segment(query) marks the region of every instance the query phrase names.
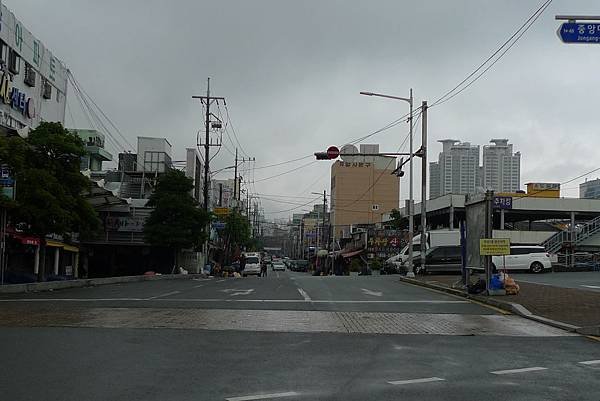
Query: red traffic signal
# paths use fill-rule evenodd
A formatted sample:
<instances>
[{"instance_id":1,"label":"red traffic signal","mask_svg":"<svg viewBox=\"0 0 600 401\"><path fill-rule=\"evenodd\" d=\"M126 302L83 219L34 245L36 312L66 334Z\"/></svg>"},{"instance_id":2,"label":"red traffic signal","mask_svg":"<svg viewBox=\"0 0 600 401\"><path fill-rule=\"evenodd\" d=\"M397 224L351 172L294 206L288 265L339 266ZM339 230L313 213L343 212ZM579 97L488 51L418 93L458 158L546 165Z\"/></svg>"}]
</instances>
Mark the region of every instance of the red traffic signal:
<instances>
[{"instance_id":1,"label":"red traffic signal","mask_svg":"<svg viewBox=\"0 0 600 401\"><path fill-rule=\"evenodd\" d=\"M314 155L316 156L316 160L328 160L335 159L339 156L340 152L338 148L335 146L330 146L327 150L326 152L315 152Z\"/></svg>"}]
</instances>

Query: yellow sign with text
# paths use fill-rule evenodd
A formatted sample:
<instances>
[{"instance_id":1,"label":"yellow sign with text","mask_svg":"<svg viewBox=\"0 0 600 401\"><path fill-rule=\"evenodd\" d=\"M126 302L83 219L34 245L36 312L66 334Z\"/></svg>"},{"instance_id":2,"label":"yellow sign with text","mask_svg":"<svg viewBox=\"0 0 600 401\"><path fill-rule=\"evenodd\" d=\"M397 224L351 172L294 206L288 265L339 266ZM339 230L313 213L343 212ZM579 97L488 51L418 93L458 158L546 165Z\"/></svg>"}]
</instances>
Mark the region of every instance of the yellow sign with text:
<instances>
[{"instance_id":1,"label":"yellow sign with text","mask_svg":"<svg viewBox=\"0 0 600 401\"><path fill-rule=\"evenodd\" d=\"M229 214L229 208L225 207L217 207L213 208L213 213L218 216L225 216Z\"/></svg>"},{"instance_id":2,"label":"yellow sign with text","mask_svg":"<svg viewBox=\"0 0 600 401\"><path fill-rule=\"evenodd\" d=\"M489 256L510 255L510 239L506 238L499 238L495 239L480 239L480 256Z\"/></svg>"}]
</instances>

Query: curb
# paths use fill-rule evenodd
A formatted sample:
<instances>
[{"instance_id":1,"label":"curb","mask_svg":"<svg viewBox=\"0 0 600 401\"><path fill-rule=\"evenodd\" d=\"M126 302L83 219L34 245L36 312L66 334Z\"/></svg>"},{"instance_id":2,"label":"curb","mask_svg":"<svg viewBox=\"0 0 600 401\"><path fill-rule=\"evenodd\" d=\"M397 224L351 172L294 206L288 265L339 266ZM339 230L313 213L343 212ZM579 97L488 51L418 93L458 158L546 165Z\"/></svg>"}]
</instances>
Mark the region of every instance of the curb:
<instances>
[{"instance_id":1,"label":"curb","mask_svg":"<svg viewBox=\"0 0 600 401\"><path fill-rule=\"evenodd\" d=\"M206 277L202 274L165 274L165 275L143 276L145 275L133 276L112 277L88 279L79 279L63 281L42 282L19 284L11 284L0 286L0 294L9 294L33 292L48 291L71 288L80 288L93 286L123 283L161 280L188 279Z\"/></svg>"},{"instance_id":2,"label":"curb","mask_svg":"<svg viewBox=\"0 0 600 401\"><path fill-rule=\"evenodd\" d=\"M522 317L531 320L570 332L576 332L582 334L590 334L600 330L600 327L581 327L535 315L522 305L517 303L502 301L476 295L472 295L460 290L412 279L404 277L400 277L400 281L419 286L432 289L479 302L491 306L498 308Z\"/></svg>"}]
</instances>

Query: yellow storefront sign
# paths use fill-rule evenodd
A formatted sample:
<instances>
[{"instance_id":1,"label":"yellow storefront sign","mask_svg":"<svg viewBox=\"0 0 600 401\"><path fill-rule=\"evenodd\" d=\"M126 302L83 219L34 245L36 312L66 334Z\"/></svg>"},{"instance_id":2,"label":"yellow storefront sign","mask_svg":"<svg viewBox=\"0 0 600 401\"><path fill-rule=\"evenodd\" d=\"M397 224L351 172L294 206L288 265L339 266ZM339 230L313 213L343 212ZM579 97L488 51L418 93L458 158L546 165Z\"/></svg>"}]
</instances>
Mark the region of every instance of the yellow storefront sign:
<instances>
[{"instance_id":1,"label":"yellow storefront sign","mask_svg":"<svg viewBox=\"0 0 600 401\"><path fill-rule=\"evenodd\" d=\"M510 239L506 238L499 238L495 239L480 239L480 256L489 256L510 255Z\"/></svg>"},{"instance_id":2,"label":"yellow storefront sign","mask_svg":"<svg viewBox=\"0 0 600 401\"><path fill-rule=\"evenodd\" d=\"M218 216L224 216L229 214L229 208L225 207L217 207L213 208L213 213Z\"/></svg>"}]
</instances>

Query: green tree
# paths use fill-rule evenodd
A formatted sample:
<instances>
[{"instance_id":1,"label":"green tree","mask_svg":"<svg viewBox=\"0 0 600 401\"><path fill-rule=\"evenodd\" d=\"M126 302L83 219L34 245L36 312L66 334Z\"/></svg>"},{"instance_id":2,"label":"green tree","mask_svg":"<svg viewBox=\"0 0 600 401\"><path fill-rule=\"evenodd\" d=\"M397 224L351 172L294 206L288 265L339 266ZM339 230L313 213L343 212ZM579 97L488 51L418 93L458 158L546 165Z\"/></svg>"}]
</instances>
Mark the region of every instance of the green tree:
<instances>
[{"instance_id":1,"label":"green tree","mask_svg":"<svg viewBox=\"0 0 600 401\"><path fill-rule=\"evenodd\" d=\"M148 205L154 208L144 227L145 238L151 244L169 248L173 251L174 259L174 267L177 267L177 257L180 250L186 248L199 248L205 237L206 226L209 221L209 216L198 204L191 195L193 188L193 181L180 170L170 170L159 178L156 188L149 201Z\"/></svg>"},{"instance_id":2,"label":"green tree","mask_svg":"<svg viewBox=\"0 0 600 401\"><path fill-rule=\"evenodd\" d=\"M393 209L390 213L390 225L395 229L403 229L407 227L407 223L403 222L403 217L399 210L397 209Z\"/></svg>"},{"instance_id":3,"label":"green tree","mask_svg":"<svg viewBox=\"0 0 600 401\"><path fill-rule=\"evenodd\" d=\"M26 139L19 137L10 137L0 138L0 159L11 167L17 183L16 203L11 211L11 219L28 233L38 236L42 239L39 275L38 279L43 280L45 272L45 237L51 233L68 236L73 231L84 235L98 228L100 222L94 209L83 197L83 192L91 187L91 182L80 173L80 159L85 153L83 143L79 137L65 129L60 123L43 122L35 129L31 131Z\"/></svg>"},{"instance_id":4,"label":"green tree","mask_svg":"<svg viewBox=\"0 0 600 401\"><path fill-rule=\"evenodd\" d=\"M246 217L242 215L239 210L234 209L224 218L225 226L222 232L222 238L224 239L225 257L229 259L231 256L232 250L243 246L247 246L250 239L250 226ZM225 260L221 261L226 264L229 260Z\"/></svg>"}]
</instances>

